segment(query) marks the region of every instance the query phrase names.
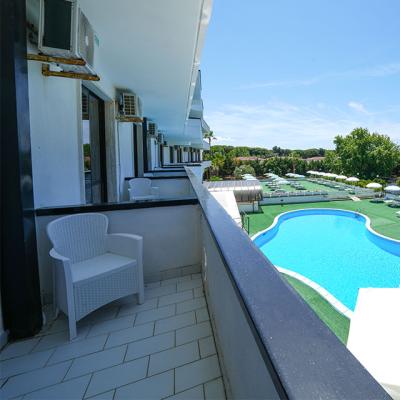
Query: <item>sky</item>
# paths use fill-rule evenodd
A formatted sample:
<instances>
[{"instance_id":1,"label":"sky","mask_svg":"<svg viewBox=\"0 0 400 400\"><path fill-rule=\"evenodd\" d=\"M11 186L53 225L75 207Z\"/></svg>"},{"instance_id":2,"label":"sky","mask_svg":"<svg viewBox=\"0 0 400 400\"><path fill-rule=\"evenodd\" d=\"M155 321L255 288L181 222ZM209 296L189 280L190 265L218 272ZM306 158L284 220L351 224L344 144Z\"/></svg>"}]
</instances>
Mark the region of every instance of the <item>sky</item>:
<instances>
[{"instance_id":1,"label":"sky","mask_svg":"<svg viewBox=\"0 0 400 400\"><path fill-rule=\"evenodd\" d=\"M202 95L205 109L204 116L218 140L213 143L237 146L281 147L302 149L315 147L334 148L333 140L336 135L345 135L355 128L360 126L389 136L400 145L400 0L213 0L213 11L202 55Z\"/></svg>"}]
</instances>

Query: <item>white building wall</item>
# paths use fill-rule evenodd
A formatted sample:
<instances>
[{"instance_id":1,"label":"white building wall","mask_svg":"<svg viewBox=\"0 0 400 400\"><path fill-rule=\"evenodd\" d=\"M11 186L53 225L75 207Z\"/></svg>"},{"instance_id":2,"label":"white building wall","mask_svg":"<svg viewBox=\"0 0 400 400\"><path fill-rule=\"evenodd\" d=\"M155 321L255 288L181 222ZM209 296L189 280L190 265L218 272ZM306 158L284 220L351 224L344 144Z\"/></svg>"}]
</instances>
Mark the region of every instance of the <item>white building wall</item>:
<instances>
[{"instance_id":1,"label":"white building wall","mask_svg":"<svg viewBox=\"0 0 400 400\"><path fill-rule=\"evenodd\" d=\"M170 159L170 150L169 146L164 146L163 149L163 158L164 164L167 164L171 162Z\"/></svg>"},{"instance_id":2,"label":"white building wall","mask_svg":"<svg viewBox=\"0 0 400 400\"><path fill-rule=\"evenodd\" d=\"M120 163L119 176L120 199L124 199L125 191L127 191L127 182L125 181L125 177L133 177L135 173L134 168L134 150L133 131L133 127L132 123L120 122L118 124L119 146L119 159Z\"/></svg>"},{"instance_id":3,"label":"white building wall","mask_svg":"<svg viewBox=\"0 0 400 400\"><path fill-rule=\"evenodd\" d=\"M149 149L150 165L150 169L153 170L159 166L158 159L158 154L159 154L157 142L154 138L151 138L149 141Z\"/></svg>"},{"instance_id":4,"label":"white building wall","mask_svg":"<svg viewBox=\"0 0 400 400\"><path fill-rule=\"evenodd\" d=\"M80 81L76 80L41 76L41 64L37 62L28 62L28 70L31 138L33 183L35 207L39 207L76 204L84 201L83 167L83 154L81 133L81 115L80 102L81 90Z\"/></svg>"}]
</instances>

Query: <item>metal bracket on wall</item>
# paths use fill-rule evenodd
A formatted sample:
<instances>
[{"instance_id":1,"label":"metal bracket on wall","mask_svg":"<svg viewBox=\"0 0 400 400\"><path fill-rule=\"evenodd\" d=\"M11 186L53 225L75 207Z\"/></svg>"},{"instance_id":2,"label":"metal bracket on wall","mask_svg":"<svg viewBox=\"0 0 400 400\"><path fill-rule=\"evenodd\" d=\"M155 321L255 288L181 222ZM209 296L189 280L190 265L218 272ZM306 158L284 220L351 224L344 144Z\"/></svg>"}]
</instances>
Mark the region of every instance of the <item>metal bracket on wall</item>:
<instances>
[{"instance_id":1,"label":"metal bracket on wall","mask_svg":"<svg viewBox=\"0 0 400 400\"><path fill-rule=\"evenodd\" d=\"M96 75L86 73L82 73L65 71L51 71L48 64L42 64L42 75L47 76L60 77L74 79L86 80L93 81L99 81L100 77Z\"/></svg>"},{"instance_id":2,"label":"metal bracket on wall","mask_svg":"<svg viewBox=\"0 0 400 400\"><path fill-rule=\"evenodd\" d=\"M42 54L27 54L27 60L34 61L44 62L49 63L53 63L70 65L85 66L86 64L85 60L84 60L80 58L73 58L55 57Z\"/></svg>"},{"instance_id":3,"label":"metal bracket on wall","mask_svg":"<svg viewBox=\"0 0 400 400\"><path fill-rule=\"evenodd\" d=\"M129 117L117 116L116 120L117 119L120 122L128 122L139 123L143 123L143 118L139 117Z\"/></svg>"}]
</instances>

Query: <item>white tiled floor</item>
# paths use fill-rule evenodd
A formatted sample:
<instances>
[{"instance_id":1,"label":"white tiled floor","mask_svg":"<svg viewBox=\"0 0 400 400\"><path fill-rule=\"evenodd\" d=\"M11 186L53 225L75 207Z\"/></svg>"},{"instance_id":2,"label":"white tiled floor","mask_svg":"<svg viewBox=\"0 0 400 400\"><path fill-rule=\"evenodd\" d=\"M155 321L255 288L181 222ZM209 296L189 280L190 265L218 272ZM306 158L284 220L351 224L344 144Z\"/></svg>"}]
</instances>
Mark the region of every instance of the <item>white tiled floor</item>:
<instances>
[{"instance_id":1,"label":"white tiled floor","mask_svg":"<svg viewBox=\"0 0 400 400\"><path fill-rule=\"evenodd\" d=\"M131 303L114 303L91 314L78 324L78 338L69 343L66 317L60 317L51 323L36 337L8 345L0 354L0 399L7 399L98 399L110 400L123 399L225 399L225 393L208 312L202 288L202 282L199 273L149 284L146 288L146 302L138 306L133 299Z\"/></svg>"}]
</instances>

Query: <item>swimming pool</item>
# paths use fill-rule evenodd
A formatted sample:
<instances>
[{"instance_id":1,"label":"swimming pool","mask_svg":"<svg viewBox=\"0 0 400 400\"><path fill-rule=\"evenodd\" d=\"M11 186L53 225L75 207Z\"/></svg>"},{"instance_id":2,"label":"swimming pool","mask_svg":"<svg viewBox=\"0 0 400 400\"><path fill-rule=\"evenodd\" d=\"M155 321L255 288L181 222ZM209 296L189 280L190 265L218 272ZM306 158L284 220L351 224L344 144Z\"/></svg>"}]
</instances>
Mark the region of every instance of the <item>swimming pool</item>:
<instances>
[{"instance_id":1,"label":"swimming pool","mask_svg":"<svg viewBox=\"0 0 400 400\"><path fill-rule=\"evenodd\" d=\"M254 242L271 261L275 265L298 273L320 285L352 311L354 310L359 288L374 287L400 287L400 242L380 235L371 229L369 218L361 214L349 211L332 209L306 209L284 213L275 218L273 225L265 231L253 237Z\"/></svg>"}]
</instances>

